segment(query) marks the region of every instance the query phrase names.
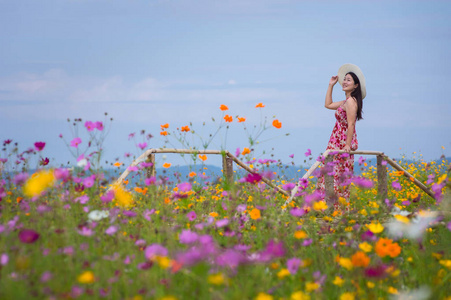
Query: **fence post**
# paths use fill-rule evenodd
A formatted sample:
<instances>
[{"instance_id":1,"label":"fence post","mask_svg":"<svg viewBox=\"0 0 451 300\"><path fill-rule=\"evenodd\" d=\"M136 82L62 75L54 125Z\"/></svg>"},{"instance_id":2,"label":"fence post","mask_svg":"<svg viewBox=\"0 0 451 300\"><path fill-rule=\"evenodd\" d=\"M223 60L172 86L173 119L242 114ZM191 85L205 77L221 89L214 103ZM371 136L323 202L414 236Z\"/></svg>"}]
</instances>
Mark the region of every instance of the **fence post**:
<instances>
[{"instance_id":1,"label":"fence post","mask_svg":"<svg viewBox=\"0 0 451 300\"><path fill-rule=\"evenodd\" d=\"M147 178L154 176L156 176L155 159L155 153L151 153L147 158L146 162L148 163L152 163L152 167L151 165L147 170Z\"/></svg>"},{"instance_id":2,"label":"fence post","mask_svg":"<svg viewBox=\"0 0 451 300\"><path fill-rule=\"evenodd\" d=\"M336 198L336 196L334 190L334 179L333 175L328 175L329 171L324 174L325 190L326 194L325 199L327 204L331 205L335 202ZM325 159L325 163L324 168L326 168L326 170L330 169L330 165L329 165L333 160L333 155L328 155Z\"/></svg>"},{"instance_id":3,"label":"fence post","mask_svg":"<svg viewBox=\"0 0 451 300\"><path fill-rule=\"evenodd\" d=\"M223 162L222 164L224 177L225 177L228 183L232 183L233 181L234 176L233 171L233 161L227 154L223 154Z\"/></svg>"},{"instance_id":4,"label":"fence post","mask_svg":"<svg viewBox=\"0 0 451 300\"><path fill-rule=\"evenodd\" d=\"M386 199L387 197L387 190L388 192L387 183L387 170L386 166L382 164L383 160L383 156L381 155L377 155L377 169L378 189L378 194L382 199Z\"/></svg>"}]
</instances>

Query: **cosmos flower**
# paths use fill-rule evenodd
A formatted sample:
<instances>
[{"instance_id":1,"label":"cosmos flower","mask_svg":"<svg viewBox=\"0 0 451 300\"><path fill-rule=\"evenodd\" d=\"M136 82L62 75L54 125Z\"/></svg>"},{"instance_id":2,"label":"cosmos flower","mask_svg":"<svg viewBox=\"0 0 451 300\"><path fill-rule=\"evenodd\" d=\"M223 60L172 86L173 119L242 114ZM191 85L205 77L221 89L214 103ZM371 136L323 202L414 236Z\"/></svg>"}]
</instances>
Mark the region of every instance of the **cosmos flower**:
<instances>
[{"instance_id":1,"label":"cosmos flower","mask_svg":"<svg viewBox=\"0 0 451 300\"><path fill-rule=\"evenodd\" d=\"M24 243L30 244L35 242L39 239L40 235L40 234L35 231L31 229L23 229L19 232L18 236L21 242Z\"/></svg>"},{"instance_id":2,"label":"cosmos flower","mask_svg":"<svg viewBox=\"0 0 451 300\"><path fill-rule=\"evenodd\" d=\"M70 146L73 147L77 148L79 144L83 143L82 142L81 138L77 137L75 138L70 142Z\"/></svg>"},{"instance_id":3,"label":"cosmos flower","mask_svg":"<svg viewBox=\"0 0 451 300\"><path fill-rule=\"evenodd\" d=\"M46 144L45 142L35 142L34 145L36 150L38 151L42 151L44 148Z\"/></svg>"}]
</instances>

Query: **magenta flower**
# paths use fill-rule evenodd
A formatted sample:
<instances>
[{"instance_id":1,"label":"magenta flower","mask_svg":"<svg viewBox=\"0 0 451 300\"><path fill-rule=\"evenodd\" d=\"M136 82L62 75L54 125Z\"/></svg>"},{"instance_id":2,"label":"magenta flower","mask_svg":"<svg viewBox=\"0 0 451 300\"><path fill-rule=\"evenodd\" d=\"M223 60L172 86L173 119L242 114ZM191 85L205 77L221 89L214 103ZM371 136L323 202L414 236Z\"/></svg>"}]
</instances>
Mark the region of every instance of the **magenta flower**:
<instances>
[{"instance_id":1,"label":"magenta flower","mask_svg":"<svg viewBox=\"0 0 451 300\"><path fill-rule=\"evenodd\" d=\"M236 150L235 155L237 157L239 157L241 152L239 146Z\"/></svg>"},{"instance_id":2,"label":"magenta flower","mask_svg":"<svg viewBox=\"0 0 451 300\"><path fill-rule=\"evenodd\" d=\"M220 228L225 226L229 224L229 220L227 219L221 219L223 220L218 220L216 223L216 227Z\"/></svg>"},{"instance_id":3,"label":"magenta flower","mask_svg":"<svg viewBox=\"0 0 451 300\"><path fill-rule=\"evenodd\" d=\"M311 155L311 149L308 149L306 153L305 151L305 156L307 157Z\"/></svg>"},{"instance_id":4,"label":"magenta flower","mask_svg":"<svg viewBox=\"0 0 451 300\"><path fill-rule=\"evenodd\" d=\"M101 121L97 121L95 124L95 127L98 129L96 130L102 131L104 128L103 123Z\"/></svg>"},{"instance_id":5,"label":"magenta flower","mask_svg":"<svg viewBox=\"0 0 451 300\"><path fill-rule=\"evenodd\" d=\"M82 142L81 138L77 137L75 138L70 142L70 146L73 147L77 148L80 143L82 143Z\"/></svg>"},{"instance_id":6,"label":"magenta flower","mask_svg":"<svg viewBox=\"0 0 451 300\"><path fill-rule=\"evenodd\" d=\"M86 226L80 227L82 228L78 230L78 232L79 234L85 236L92 236L94 233L92 229Z\"/></svg>"},{"instance_id":7,"label":"magenta flower","mask_svg":"<svg viewBox=\"0 0 451 300\"><path fill-rule=\"evenodd\" d=\"M292 154L288 156L291 158L294 158L294 154Z\"/></svg>"},{"instance_id":8,"label":"magenta flower","mask_svg":"<svg viewBox=\"0 0 451 300\"><path fill-rule=\"evenodd\" d=\"M35 144L34 145L36 150L38 151L42 151L44 148L46 144L45 142L35 142Z\"/></svg>"},{"instance_id":9,"label":"magenta flower","mask_svg":"<svg viewBox=\"0 0 451 300\"><path fill-rule=\"evenodd\" d=\"M295 275L297 273L298 269L300 266L302 262L302 260L298 258L292 258L287 260L287 268L292 275Z\"/></svg>"},{"instance_id":10,"label":"magenta flower","mask_svg":"<svg viewBox=\"0 0 451 300\"><path fill-rule=\"evenodd\" d=\"M287 191L290 191L295 188L295 184L291 182L288 183L283 185L282 188Z\"/></svg>"},{"instance_id":11,"label":"magenta flower","mask_svg":"<svg viewBox=\"0 0 451 300\"><path fill-rule=\"evenodd\" d=\"M262 176L260 174L256 173L249 173L245 178L245 182L252 183L252 184L256 184L262 180Z\"/></svg>"},{"instance_id":12,"label":"magenta flower","mask_svg":"<svg viewBox=\"0 0 451 300\"><path fill-rule=\"evenodd\" d=\"M447 228L450 232L451 230L451 220L447 225Z\"/></svg>"},{"instance_id":13,"label":"magenta flower","mask_svg":"<svg viewBox=\"0 0 451 300\"><path fill-rule=\"evenodd\" d=\"M49 164L49 158L46 157L45 159L43 158L42 157L39 163L41 166L45 166Z\"/></svg>"},{"instance_id":14,"label":"magenta flower","mask_svg":"<svg viewBox=\"0 0 451 300\"><path fill-rule=\"evenodd\" d=\"M14 184L19 186L24 184L28 178L30 176L26 173L19 173L14 177L13 182Z\"/></svg>"},{"instance_id":15,"label":"magenta flower","mask_svg":"<svg viewBox=\"0 0 451 300\"><path fill-rule=\"evenodd\" d=\"M39 239L40 235L35 231L31 229L22 229L19 233L19 235L18 235L21 242L24 243L30 244L35 242L35 241Z\"/></svg>"},{"instance_id":16,"label":"magenta flower","mask_svg":"<svg viewBox=\"0 0 451 300\"><path fill-rule=\"evenodd\" d=\"M141 143L139 143L138 146L141 150L143 150L147 147L147 143L145 142Z\"/></svg>"},{"instance_id":17,"label":"magenta flower","mask_svg":"<svg viewBox=\"0 0 451 300\"><path fill-rule=\"evenodd\" d=\"M129 168L128 166L128 170L131 172L135 172L139 171L138 167L134 166L130 166Z\"/></svg>"},{"instance_id":18,"label":"magenta flower","mask_svg":"<svg viewBox=\"0 0 451 300\"><path fill-rule=\"evenodd\" d=\"M386 277L386 269L388 268L384 265L377 265L379 266L369 267L366 269L365 270L365 276L369 277L370 278L381 278Z\"/></svg>"},{"instance_id":19,"label":"magenta flower","mask_svg":"<svg viewBox=\"0 0 451 300\"><path fill-rule=\"evenodd\" d=\"M193 232L190 230L182 230L182 231L179 236L180 243L186 244L190 244L195 242L197 241L199 237L197 233Z\"/></svg>"},{"instance_id":20,"label":"magenta flower","mask_svg":"<svg viewBox=\"0 0 451 300\"><path fill-rule=\"evenodd\" d=\"M100 198L103 203L107 203L111 202L114 198L114 191L112 190L108 192L100 197Z\"/></svg>"},{"instance_id":21,"label":"magenta flower","mask_svg":"<svg viewBox=\"0 0 451 300\"><path fill-rule=\"evenodd\" d=\"M48 281L52 278L52 274L48 271L44 272L41 276L41 277L40 281L44 283Z\"/></svg>"},{"instance_id":22,"label":"magenta flower","mask_svg":"<svg viewBox=\"0 0 451 300\"><path fill-rule=\"evenodd\" d=\"M304 246L308 246L312 244L313 242L313 240L311 239L305 239L302 244Z\"/></svg>"},{"instance_id":23,"label":"magenta flower","mask_svg":"<svg viewBox=\"0 0 451 300\"><path fill-rule=\"evenodd\" d=\"M94 123L91 121L86 121L85 123L85 127L86 127L88 131L93 131L96 127L95 123Z\"/></svg>"},{"instance_id":24,"label":"magenta flower","mask_svg":"<svg viewBox=\"0 0 451 300\"><path fill-rule=\"evenodd\" d=\"M155 176L151 176L151 177L145 179L145 184L148 185L152 185L156 183L156 178Z\"/></svg>"},{"instance_id":25,"label":"magenta flower","mask_svg":"<svg viewBox=\"0 0 451 300\"><path fill-rule=\"evenodd\" d=\"M368 189L373 187L373 182L370 180L366 179L362 177L356 177L352 179L355 185L361 188L365 188Z\"/></svg>"},{"instance_id":26,"label":"magenta flower","mask_svg":"<svg viewBox=\"0 0 451 300\"><path fill-rule=\"evenodd\" d=\"M360 156L358 161L359 165L361 165L367 160L362 156Z\"/></svg>"},{"instance_id":27,"label":"magenta flower","mask_svg":"<svg viewBox=\"0 0 451 300\"><path fill-rule=\"evenodd\" d=\"M193 211L192 211L188 213L187 216L189 220L190 221L191 221L195 220L197 216L195 212Z\"/></svg>"},{"instance_id":28,"label":"magenta flower","mask_svg":"<svg viewBox=\"0 0 451 300\"><path fill-rule=\"evenodd\" d=\"M95 176L94 174L88 177L83 180L83 183L86 188L89 188L93 186L95 182Z\"/></svg>"},{"instance_id":29,"label":"magenta flower","mask_svg":"<svg viewBox=\"0 0 451 300\"><path fill-rule=\"evenodd\" d=\"M306 211L303 209L295 207L290 210L290 214L293 216L298 217L300 217L306 214Z\"/></svg>"}]
</instances>

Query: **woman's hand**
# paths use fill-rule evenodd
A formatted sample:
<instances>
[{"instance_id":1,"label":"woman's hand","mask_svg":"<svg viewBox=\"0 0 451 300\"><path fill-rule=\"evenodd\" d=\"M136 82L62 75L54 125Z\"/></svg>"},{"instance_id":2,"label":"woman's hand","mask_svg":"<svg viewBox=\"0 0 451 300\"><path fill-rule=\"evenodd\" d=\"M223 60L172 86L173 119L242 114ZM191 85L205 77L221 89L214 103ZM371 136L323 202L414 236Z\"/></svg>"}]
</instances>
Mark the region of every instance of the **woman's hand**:
<instances>
[{"instance_id":1,"label":"woman's hand","mask_svg":"<svg viewBox=\"0 0 451 300\"><path fill-rule=\"evenodd\" d=\"M351 151L351 147L348 145L347 145L342 149L346 152L349 153Z\"/></svg>"},{"instance_id":2,"label":"woman's hand","mask_svg":"<svg viewBox=\"0 0 451 300\"><path fill-rule=\"evenodd\" d=\"M329 85L334 86L336 84L338 80L338 76L332 76L330 80Z\"/></svg>"}]
</instances>

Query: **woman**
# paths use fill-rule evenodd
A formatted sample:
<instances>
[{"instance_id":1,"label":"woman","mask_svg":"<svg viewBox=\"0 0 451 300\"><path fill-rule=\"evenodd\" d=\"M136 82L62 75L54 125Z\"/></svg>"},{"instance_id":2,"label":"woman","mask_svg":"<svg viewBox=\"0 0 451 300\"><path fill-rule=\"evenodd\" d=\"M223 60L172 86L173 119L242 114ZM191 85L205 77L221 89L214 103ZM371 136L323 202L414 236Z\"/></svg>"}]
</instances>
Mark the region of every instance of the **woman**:
<instances>
[{"instance_id":1,"label":"woman","mask_svg":"<svg viewBox=\"0 0 451 300\"><path fill-rule=\"evenodd\" d=\"M350 64L346 64L340 67L337 76L333 76L330 80L325 100L325 107L329 109L336 110L335 114L336 122L334 127L328 144L327 149L344 150L348 153L334 155L333 163L334 185L335 197L344 197L347 201L350 195L349 186L349 180L353 173L354 159L354 155L348 155L350 151L354 151L358 149L358 142L355 127L356 121L362 119L362 114L363 100L366 95L365 79L362 72L357 66ZM337 102L332 102L332 94L333 88L337 81L341 84L346 96L345 100ZM318 179L317 189L324 193L325 189L324 178L324 172L330 172L326 166L322 174Z\"/></svg>"}]
</instances>

